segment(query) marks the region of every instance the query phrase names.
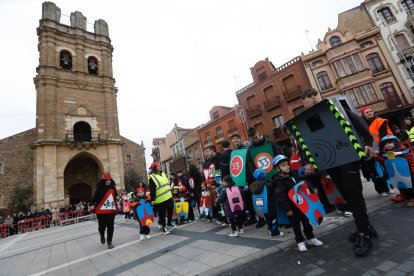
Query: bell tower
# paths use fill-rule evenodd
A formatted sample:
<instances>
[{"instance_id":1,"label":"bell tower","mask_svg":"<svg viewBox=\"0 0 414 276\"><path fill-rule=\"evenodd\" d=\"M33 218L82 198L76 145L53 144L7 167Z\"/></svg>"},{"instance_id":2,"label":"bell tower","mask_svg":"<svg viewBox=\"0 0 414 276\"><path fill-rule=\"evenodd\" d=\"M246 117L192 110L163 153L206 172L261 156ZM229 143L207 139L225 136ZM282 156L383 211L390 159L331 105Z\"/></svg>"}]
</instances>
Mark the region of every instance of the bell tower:
<instances>
[{"instance_id":1,"label":"bell tower","mask_svg":"<svg viewBox=\"0 0 414 276\"><path fill-rule=\"evenodd\" d=\"M32 147L34 152L34 181L37 207L46 207L63 205L75 200L86 200L95 188L95 184L104 171L109 170L119 189L123 187L124 170L117 112L117 91L112 69L112 47L107 23L101 19L94 21L94 32L87 31L87 18L77 11L70 14L70 26L61 24L61 9L51 2L44 2L42 6L42 17L37 28L38 40L39 62L34 80L37 95L36 100L36 131L37 138Z\"/></svg>"}]
</instances>

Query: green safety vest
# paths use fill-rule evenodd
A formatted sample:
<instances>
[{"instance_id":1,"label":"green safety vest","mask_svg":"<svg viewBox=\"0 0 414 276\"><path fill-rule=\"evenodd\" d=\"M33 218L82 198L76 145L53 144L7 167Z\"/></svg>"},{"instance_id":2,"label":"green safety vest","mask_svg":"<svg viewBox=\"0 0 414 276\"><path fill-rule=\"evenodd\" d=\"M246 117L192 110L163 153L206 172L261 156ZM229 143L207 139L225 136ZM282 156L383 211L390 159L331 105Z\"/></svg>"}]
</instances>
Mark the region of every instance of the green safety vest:
<instances>
[{"instance_id":1,"label":"green safety vest","mask_svg":"<svg viewBox=\"0 0 414 276\"><path fill-rule=\"evenodd\" d=\"M407 133L411 142L414 142L414 128L413 126L410 130L406 130Z\"/></svg>"},{"instance_id":2,"label":"green safety vest","mask_svg":"<svg viewBox=\"0 0 414 276\"><path fill-rule=\"evenodd\" d=\"M172 194L170 188L170 184L169 180L163 171L161 174L150 174L150 178L153 180L156 185L156 194L155 203L158 204L162 203L171 198L172 198Z\"/></svg>"}]
</instances>

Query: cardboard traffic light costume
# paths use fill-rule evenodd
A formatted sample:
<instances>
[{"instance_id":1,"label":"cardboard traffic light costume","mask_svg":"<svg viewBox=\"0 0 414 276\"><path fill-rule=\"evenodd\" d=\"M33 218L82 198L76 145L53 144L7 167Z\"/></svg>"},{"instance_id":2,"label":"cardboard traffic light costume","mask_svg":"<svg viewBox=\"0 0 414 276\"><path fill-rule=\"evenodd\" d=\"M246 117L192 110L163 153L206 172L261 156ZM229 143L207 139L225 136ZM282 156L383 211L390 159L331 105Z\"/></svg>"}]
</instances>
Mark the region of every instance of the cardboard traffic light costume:
<instances>
[{"instance_id":1,"label":"cardboard traffic light costume","mask_svg":"<svg viewBox=\"0 0 414 276\"><path fill-rule=\"evenodd\" d=\"M365 156L362 140L356 132L346 113L344 108L354 109L345 97L337 97L335 98L325 99L286 122L285 126L299 143L302 149L312 165L318 169L323 170L339 166L359 160Z\"/></svg>"}]
</instances>

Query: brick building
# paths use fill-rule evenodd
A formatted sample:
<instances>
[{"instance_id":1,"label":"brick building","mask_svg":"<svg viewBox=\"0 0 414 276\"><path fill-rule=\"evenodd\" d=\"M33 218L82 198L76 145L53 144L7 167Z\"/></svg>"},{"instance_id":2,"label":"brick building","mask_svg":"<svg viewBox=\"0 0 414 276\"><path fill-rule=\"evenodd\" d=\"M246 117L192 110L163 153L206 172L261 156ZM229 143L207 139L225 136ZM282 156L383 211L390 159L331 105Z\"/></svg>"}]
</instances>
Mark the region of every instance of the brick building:
<instances>
[{"instance_id":1,"label":"brick building","mask_svg":"<svg viewBox=\"0 0 414 276\"><path fill-rule=\"evenodd\" d=\"M313 87L318 88L325 97L341 94L347 96L356 108L371 104L376 114L390 119L391 124L401 122L406 115L408 115L413 106L413 102L410 92L391 56L381 35L380 29L373 24L364 6L361 5L338 15L338 25L334 30L329 29L322 40L317 44L316 50L302 56L306 70Z\"/></svg>"},{"instance_id":2,"label":"brick building","mask_svg":"<svg viewBox=\"0 0 414 276\"><path fill-rule=\"evenodd\" d=\"M215 106L209 111L210 119L206 124L201 126L198 130L201 147L205 148L210 145L215 145L218 152L222 150L221 142L225 140L230 140L230 136L234 133L240 134L243 141L247 140L246 134L246 130L243 123L237 115L236 112L239 106L231 107L219 106Z\"/></svg>"},{"instance_id":3,"label":"brick building","mask_svg":"<svg viewBox=\"0 0 414 276\"><path fill-rule=\"evenodd\" d=\"M144 147L121 136L119 131L115 81L112 70L112 55L113 49L109 36L107 23L102 20L95 21L94 32L89 32L86 27L86 18L79 12L73 12L70 17L71 27L60 23L61 11L53 2L44 2L42 8L42 18L37 29L38 38L39 64L34 82L37 94L36 127L31 130L0 140L0 161L2 169L0 176L0 194L5 195L11 192L12 188L19 185L34 187L34 204L36 208L64 205L81 201L90 201L97 182L104 171L109 170L119 189L124 188L124 170L134 169L142 179L146 181ZM1 207L7 206L7 198L0 200Z\"/></svg>"},{"instance_id":4,"label":"brick building","mask_svg":"<svg viewBox=\"0 0 414 276\"><path fill-rule=\"evenodd\" d=\"M261 133L273 138L274 131L277 137L276 141L284 141L288 140L289 136L283 129L284 122L303 110L303 105L300 97L303 90L311 86L303 65L301 57L297 57L277 68L267 59L257 62L255 66L250 69L254 82L236 92L236 94L239 104L244 107L248 127L254 127Z\"/></svg>"}]
</instances>

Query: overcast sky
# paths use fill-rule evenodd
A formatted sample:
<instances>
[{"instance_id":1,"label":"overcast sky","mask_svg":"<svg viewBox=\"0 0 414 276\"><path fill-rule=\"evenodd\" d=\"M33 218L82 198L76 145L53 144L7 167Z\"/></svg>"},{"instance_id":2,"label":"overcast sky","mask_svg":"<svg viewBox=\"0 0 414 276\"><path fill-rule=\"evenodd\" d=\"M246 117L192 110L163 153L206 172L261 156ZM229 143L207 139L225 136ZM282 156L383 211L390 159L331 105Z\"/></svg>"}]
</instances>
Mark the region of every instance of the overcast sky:
<instances>
[{"instance_id":1,"label":"overcast sky","mask_svg":"<svg viewBox=\"0 0 414 276\"><path fill-rule=\"evenodd\" d=\"M61 23L68 24L70 12L79 11L88 18L88 30L93 31L93 22L98 19L103 19L109 24L109 34L114 47L113 58L113 71L118 89L118 106L120 130L122 135L138 143L145 141L147 164L153 160L150 156L153 137L164 137L173 127L176 122L180 127L190 128L195 127L209 120L208 111L215 105L232 106L237 103L236 91L252 82L250 70L257 62L267 57L277 67L312 48L304 32L308 30L309 39L314 48L318 39L323 37L329 27L337 27L337 15L360 4L363 0L303 0L289 1L267 0L207 0L163 0L140 1L88 0L53 0L62 11ZM41 18L43 0L0 0L0 44L1 62L0 139L4 138L35 127L36 95L33 81L38 63L37 38L36 29Z\"/></svg>"}]
</instances>

